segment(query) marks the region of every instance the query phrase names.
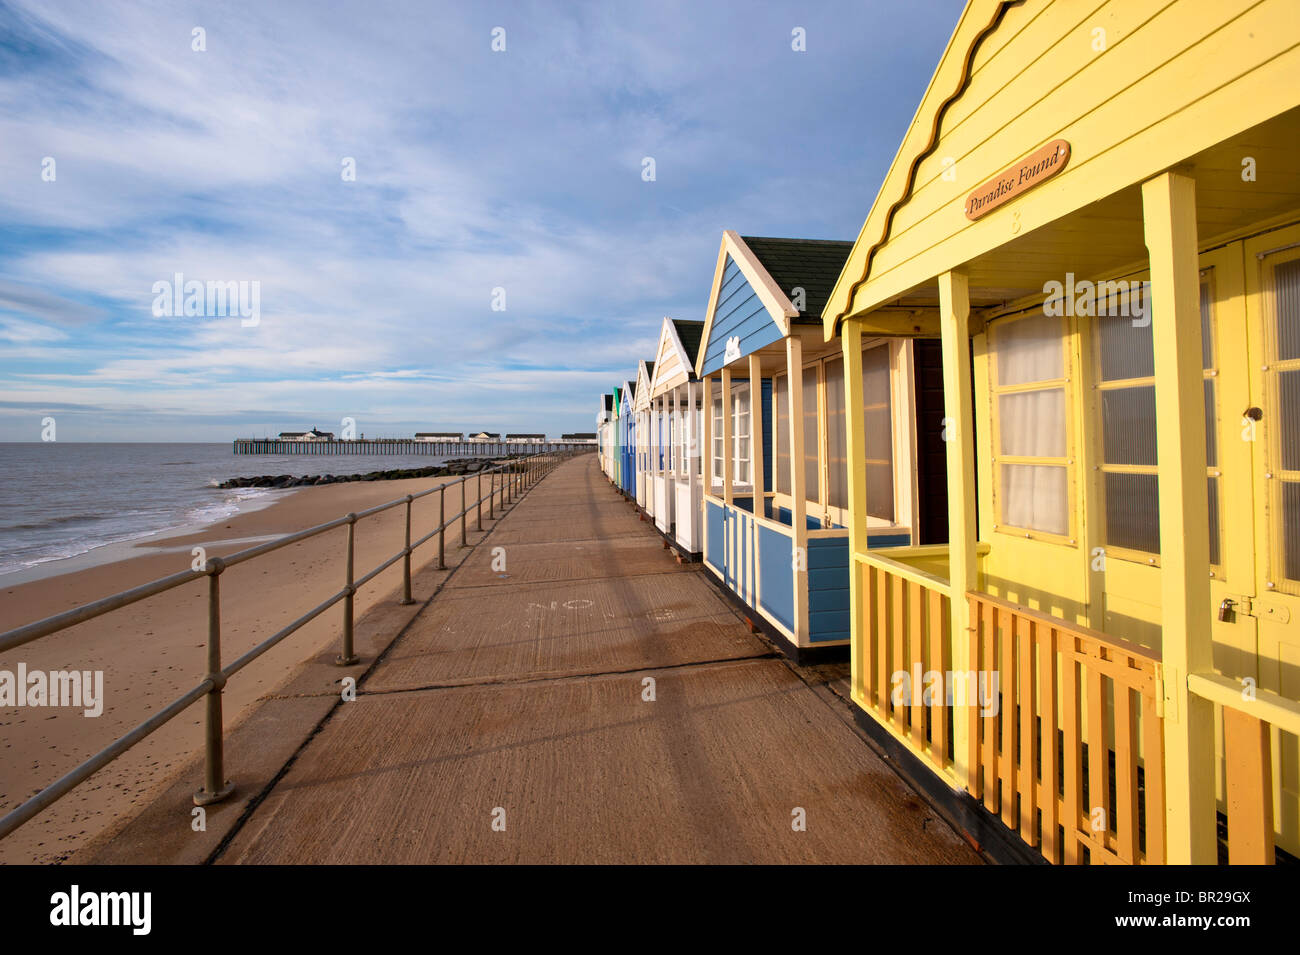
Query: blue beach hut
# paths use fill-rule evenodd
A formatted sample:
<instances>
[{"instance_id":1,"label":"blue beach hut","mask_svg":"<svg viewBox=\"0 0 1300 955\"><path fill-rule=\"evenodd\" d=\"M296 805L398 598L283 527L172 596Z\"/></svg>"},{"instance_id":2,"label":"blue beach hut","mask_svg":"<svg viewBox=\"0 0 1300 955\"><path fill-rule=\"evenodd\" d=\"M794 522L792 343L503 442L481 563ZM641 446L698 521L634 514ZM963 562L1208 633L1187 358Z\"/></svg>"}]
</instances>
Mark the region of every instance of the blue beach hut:
<instances>
[{"instance_id":1,"label":"blue beach hut","mask_svg":"<svg viewBox=\"0 0 1300 955\"><path fill-rule=\"evenodd\" d=\"M618 484L623 493L630 498L635 498L636 490L636 423L634 407L635 395L634 387L630 381L626 381L619 389L618 416L619 448L620 446Z\"/></svg>"},{"instance_id":2,"label":"blue beach hut","mask_svg":"<svg viewBox=\"0 0 1300 955\"><path fill-rule=\"evenodd\" d=\"M705 455L703 498L703 556L706 567L781 638L787 652L797 658L846 655L849 639L848 473L843 355L837 342L824 342L820 314L852 247L851 242L740 236L729 230L723 233L695 371L703 384ZM867 433L869 488L868 547L900 547L919 543L919 505L923 494L942 493L943 475L921 466L916 427L916 365L911 341L897 338L865 340L863 401Z\"/></svg>"}]
</instances>

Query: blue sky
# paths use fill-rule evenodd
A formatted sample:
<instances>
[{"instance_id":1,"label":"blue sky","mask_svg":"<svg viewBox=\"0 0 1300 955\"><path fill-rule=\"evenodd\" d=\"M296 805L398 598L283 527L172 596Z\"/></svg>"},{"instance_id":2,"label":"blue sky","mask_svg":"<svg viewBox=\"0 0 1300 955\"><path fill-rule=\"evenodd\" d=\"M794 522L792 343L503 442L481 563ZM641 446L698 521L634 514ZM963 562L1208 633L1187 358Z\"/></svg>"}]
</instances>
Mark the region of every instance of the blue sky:
<instances>
[{"instance_id":1,"label":"blue sky","mask_svg":"<svg viewBox=\"0 0 1300 955\"><path fill-rule=\"evenodd\" d=\"M722 233L854 239L962 9L957 0L796 3L713 2L661 3L148 2L0 0L0 441L40 440L43 417L54 416L59 441L213 441L317 426L336 431L347 416L367 435L405 435L417 430L592 431L599 396L652 356L662 316L702 320ZM178 273L188 280L259 283L261 321L251 327L237 316L154 316L154 284ZM790 49L795 27L806 31L806 53ZM642 180L643 158L655 159L655 182ZM492 51L493 28L505 29L505 51ZM344 157L355 159L355 182L341 176ZM491 308L495 288L505 289L505 311ZM195 27L203 29L206 50L193 50Z\"/></svg>"}]
</instances>

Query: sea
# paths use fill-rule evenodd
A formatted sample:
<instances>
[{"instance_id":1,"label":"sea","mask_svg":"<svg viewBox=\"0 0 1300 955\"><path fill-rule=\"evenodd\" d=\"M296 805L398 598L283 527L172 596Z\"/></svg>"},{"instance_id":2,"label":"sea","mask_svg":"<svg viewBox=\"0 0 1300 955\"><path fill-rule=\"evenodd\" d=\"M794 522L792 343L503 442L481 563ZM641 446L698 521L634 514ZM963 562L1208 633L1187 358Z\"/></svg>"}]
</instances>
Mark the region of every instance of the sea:
<instances>
[{"instance_id":1,"label":"sea","mask_svg":"<svg viewBox=\"0 0 1300 955\"><path fill-rule=\"evenodd\" d=\"M231 443L31 443L0 443L0 584L26 577L56 573L84 565L86 560L71 560L114 545L215 522L243 511L263 507L291 491L260 488L220 489L217 485L232 477L289 474L296 476L365 473L369 471L436 466L449 459L432 455L234 455Z\"/></svg>"}]
</instances>

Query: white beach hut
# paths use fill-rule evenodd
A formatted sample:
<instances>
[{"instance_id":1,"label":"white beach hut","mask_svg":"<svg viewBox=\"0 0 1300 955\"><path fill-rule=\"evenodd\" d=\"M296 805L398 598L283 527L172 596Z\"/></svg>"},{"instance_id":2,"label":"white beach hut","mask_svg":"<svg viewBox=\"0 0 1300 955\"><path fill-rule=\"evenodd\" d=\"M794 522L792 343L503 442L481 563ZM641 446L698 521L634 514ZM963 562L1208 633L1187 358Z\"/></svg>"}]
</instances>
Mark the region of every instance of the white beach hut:
<instances>
[{"instance_id":1,"label":"white beach hut","mask_svg":"<svg viewBox=\"0 0 1300 955\"><path fill-rule=\"evenodd\" d=\"M700 464L702 387L694 368L705 323L697 321L680 321L664 317L649 389L651 416L658 426L652 429L657 437L649 479L648 495L657 527L688 557L697 556L702 549L701 530L702 485Z\"/></svg>"}]
</instances>

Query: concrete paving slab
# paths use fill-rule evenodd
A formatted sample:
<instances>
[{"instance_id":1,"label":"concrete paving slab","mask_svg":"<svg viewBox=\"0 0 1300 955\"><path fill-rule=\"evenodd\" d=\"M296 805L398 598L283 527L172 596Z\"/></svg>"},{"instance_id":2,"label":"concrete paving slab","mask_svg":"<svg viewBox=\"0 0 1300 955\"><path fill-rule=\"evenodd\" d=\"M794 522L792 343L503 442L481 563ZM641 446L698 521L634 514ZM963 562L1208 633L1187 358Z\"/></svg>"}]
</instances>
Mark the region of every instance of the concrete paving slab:
<instances>
[{"instance_id":1,"label":"concrete paving slab","mask_svg":"<svg viewBox=\"0 0 1300 955\"><path fill-rule=\"evenodd\" d=\"M342 707L233 841L221 863L972 863L979 858L779 660L759 660L621 675L368 696ZM643 699L645 676L655 679L655 702Z\"/></svg>"},{"instance_id":2,"label":"concrete paving slab","mask_svg":"<svg viewBox=\"0 0 1300 955\"><path fill-rule=\"evenodd\" d=\"M698 574L665 573L624 578L520 584L510 588L485 587L447 588L426 610L365 681L364 688L371 691L627 670L766 655L773 651L749 630Z\"/></svg>"}]
</instances>

